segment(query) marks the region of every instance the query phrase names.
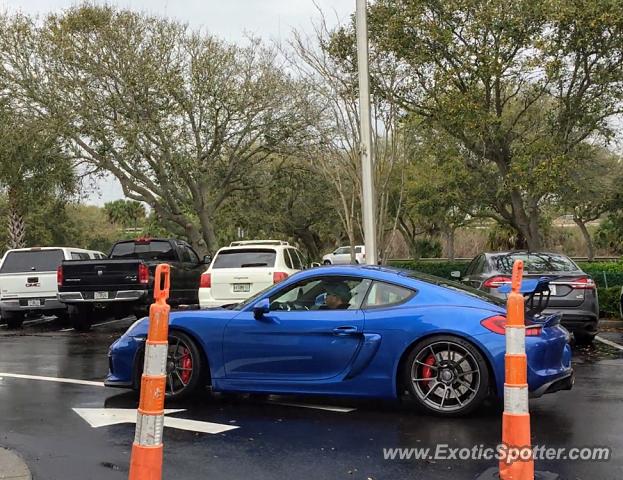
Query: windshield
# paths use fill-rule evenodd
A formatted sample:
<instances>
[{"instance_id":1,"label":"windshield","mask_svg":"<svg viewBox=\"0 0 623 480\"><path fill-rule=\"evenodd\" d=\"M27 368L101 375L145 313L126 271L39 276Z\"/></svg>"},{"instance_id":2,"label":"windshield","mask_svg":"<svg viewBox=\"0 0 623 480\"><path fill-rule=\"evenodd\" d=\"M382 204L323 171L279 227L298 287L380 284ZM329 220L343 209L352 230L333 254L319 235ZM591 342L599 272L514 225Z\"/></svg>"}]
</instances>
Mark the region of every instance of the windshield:
<instances>
[{"instance_id":1,"label":"windshield","mask_svg":"<svg viewBox=\"0 0 623 480\"><path fill-rule=\"evenodd\" d=\"M472 296L499 306L505 306L506 302L504 300L477 289L468 286L464 284L444 279L444 278L423 274L419 272L410 272L406 275L411 278L429 283Z\"/></svg>"},{"instance_id":2,"label":"windshield","mask_svg":"<svg viewBox=\"0 0 623 480\"><path fill-rule=\"evenodd\" d=\"M60 250L38 250L33 251L16 251L8 253L0 270L0 273L42 272L49 272L56 271L58 267L63 262L63 252Z\"/></svg>"},{"instance_id":3,"label":"windshield","mask_svg":"<svg viewBox=\"0 0 623 480\"><path fill-rule=\"evenodd\" d=\"M217 254L211 267L212 269L227 268L241 268L264 267L272 268L275 264L276 256L276 251L272 249L267 249L252 248L248 249L222 250Z\"/></svg>"},{"instance_id":4,"label":"windshield","mask_svg":"<svg viewBox=\"0 0 623 480\"><path fill-rule=\"evenodd\" d=\"M562 272L575 272L580 270L578 266L566 256L557 254L543 253L535 253L517 252L493 257L494 263L498 271L509 274L512 273L513 264L517 260L523 260L524 264L524 272L529 273Z\"/></svg>"}]
</instances>

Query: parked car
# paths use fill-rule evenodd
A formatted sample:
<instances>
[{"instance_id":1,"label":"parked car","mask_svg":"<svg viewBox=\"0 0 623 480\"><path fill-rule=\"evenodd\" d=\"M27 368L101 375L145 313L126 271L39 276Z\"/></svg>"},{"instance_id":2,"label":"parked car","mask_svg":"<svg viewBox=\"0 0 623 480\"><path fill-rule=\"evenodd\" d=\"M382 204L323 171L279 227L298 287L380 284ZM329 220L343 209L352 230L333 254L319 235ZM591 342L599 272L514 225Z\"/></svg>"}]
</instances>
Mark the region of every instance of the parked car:
<instances>
[{"instance_id":1,"label":"parked car","mask_svg":"<svg viewBox=\"0 0 623 480\"><path fill-rule=\"evenodd\" d=\"M502 298L506 296L496 291L502 284L510 283L513 263L519 259L524 261L524 277L551 277L549 303L545 313L562 312L562 325L573 332L577 344L590 344L598 333L599 309L597 290L593 279L574 262L566 256L557 253L516 251L514 252L482 253L474 258L464 273L453 272L453 276L458 277L466 284Z\"/></svg>"},{"instance_id":2,"label":"parked car","mask_svg":"<svg viewBox=\"0 0 623 480\"><path fill-rule=\"evenodd\" d=\"M214 391L316 395L337 395L384 398L400 398L406 390L419 406L428 412L449 416L466 414L479 406L488 395L504 396L505 303L481 291L434 277L383 267L350 265L314 268L296 274L231 309L176 312L170 316L167 398L183 398L209 384ZM529 318L526 339L529 390L533 397L573 388L573 375L569 332L559 326L560 314ZM109 353L110 371L104 384L111 387L139 388L148 320L142 318L111 346Z\"/></svg>"},{"instance_id":3,"label":"parked car","mask_svg":"<svg viewBox=\"0 0 623 480\"><path fill-rule=\"evenodd\" d=\"M101 252L69 247L35 247L29 248L8 250L3 257L0 269L0 315L3 321L7 323L10 328L17 328L22 325L25 315L35 313L40 314L55 315L63 320L67 317L67 307L58 301L57 296L58 291L56 277L57 268L63 260L80 260L106 257Z\"/></svg>"},{"instance_id":4,"label":"parked car","mask_svg":"<svg viewBox=\"0 0 623 480\"><path fill-rule=\"evenodd\" d=\"M224 247L217 251L208 268L201 277L199 292L199 303L201 308L219 307L225 305L239 303L270 286L283 280L293 274L306 268L305 258L299 250L285 241L265 240L244 241L232 242L229 247Z\"/></svg>"},{"instance_id":5,"label":"parked car","mask_svg":"<svg viewBox=\"0 0 623 480\"><path fill-rule=\"evenodd\" d=\"M142 238L135 240L126 240L115 243L108 257L99 260L65 261L58 269L58 300L68 306L68 312L72 325L78 330L88 330L95 319L110 315L120 318L133 314L141 316L147 313L149 306L153 301L153 283L156 265L167 263L171 265L171 289L169 302L173 307L183 304L198 305L197 291L200 277L206 264L186 242L174 239L156 239Z\"/></svg>"},{"instance_id":6,"label":"parked car","mask_svg":"<svg viewBox=\"0 0 623 480\"><path fill-rule=\"evenodd\" d=\"M321 262L325 265L334 265L351 264L351 246L343 246L338 248L334 252L324 255ZM355 251L355 264L365 264L365 245L358 245L354 247Z\"/></svg>"}]
</instances>

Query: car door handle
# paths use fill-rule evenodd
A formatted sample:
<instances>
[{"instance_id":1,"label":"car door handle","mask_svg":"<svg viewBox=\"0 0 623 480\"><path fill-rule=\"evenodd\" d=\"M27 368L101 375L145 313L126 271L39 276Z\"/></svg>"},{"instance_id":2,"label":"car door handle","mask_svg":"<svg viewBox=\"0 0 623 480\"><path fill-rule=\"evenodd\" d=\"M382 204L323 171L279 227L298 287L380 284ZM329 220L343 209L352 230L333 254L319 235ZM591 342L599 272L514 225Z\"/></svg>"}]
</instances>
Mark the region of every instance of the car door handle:
<instances>
[{"instance_id":1,"label":"car door handle","mask_svg":"<svg viewBox=\"0 0 623 480\"><path fill-rule=\"evenodd\" d=\"M354 326L342 326L333 329L333 334L339 336L344 336L351 335L357 333L358 333L358 328Z\"/></svg>"}]
</instances>

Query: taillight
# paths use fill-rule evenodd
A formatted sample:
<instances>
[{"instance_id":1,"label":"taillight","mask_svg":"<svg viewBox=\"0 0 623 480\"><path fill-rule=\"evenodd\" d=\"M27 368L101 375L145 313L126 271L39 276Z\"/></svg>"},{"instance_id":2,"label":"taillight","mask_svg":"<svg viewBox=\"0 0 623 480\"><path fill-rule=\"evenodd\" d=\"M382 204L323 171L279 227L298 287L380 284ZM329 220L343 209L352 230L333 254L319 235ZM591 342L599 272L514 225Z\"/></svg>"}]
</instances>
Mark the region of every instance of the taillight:
<instances>
[{"instance_id":1,"label":"taillight","mask_svg":"<svg viewBox=\"0 0 623 480\"><path fill-rule=\"evenodd\" d=\"M288 274L284 272L274 272L273 275L273 283L275 284L280 282L284 280L288 277Z\"/></svg>"},{"instance_id":2,"label":"taillight","mask_svg":"<svg viewBox=\"0 0 623 480\"><path fill-rule=\"evenodd\" d=\"M57 284L59 287L62 286L64 277L63 274L63 267L61 266L60 265L57 269Z\"/></svg>"},{"instance_id":3,"label":"taillight","mask_svg":"<svg viewBox=\"0 0 623 480\"><path fill-rule=\"evenodd\" d=\"M497 334L504 335L507 321L506 317L501 315L497 315L485 319L481 321L481 325L486 328L492 332ZM526 327L525 332L526 336L540 336L542 331L542 326L534 324L528 320L526 320Z\"/></svg>"},{"instance_id":4,"label":"taillight","mask_svg":"<svg viewBox=\"0 0 623 480\"><path fill-rule=\"evenodd\" d=\"M138 265L138 282L141 284L148 284L149 282L149 269L146 265L142 263Z\"/></svg>"},{"instance_id":5,"label":"taillight","mask_svg":"<svg viewBox=\"0 0 623 480\"><path fill-rule=\"evenodd\" d=\"M574 289L593 289L596 287L595 283L591 278L587 277L580 277L568 283L569 286Z\"/></svg>"},{"instance_id":6,"label":"taillight","mask_svg":"<svg viewBox=\"0 0 623 480\"><path fill-rule=\"evenodd\" d=\"M205 273L201 275L200 280L200 288L211 288L211 274L209 273Z\"/></svg>"},{"instance_id":7,"label":"taillight","mask_svg":"<svg viewBox=\"0 0 623 480\"><path fill-rule=\"evenodd\" d=\"M487 288L497 288L501 286L506 284L510 284L513 280L509 277L505 276L494 276L484 281L483 286Z\"/></svg>"}]
</instances>

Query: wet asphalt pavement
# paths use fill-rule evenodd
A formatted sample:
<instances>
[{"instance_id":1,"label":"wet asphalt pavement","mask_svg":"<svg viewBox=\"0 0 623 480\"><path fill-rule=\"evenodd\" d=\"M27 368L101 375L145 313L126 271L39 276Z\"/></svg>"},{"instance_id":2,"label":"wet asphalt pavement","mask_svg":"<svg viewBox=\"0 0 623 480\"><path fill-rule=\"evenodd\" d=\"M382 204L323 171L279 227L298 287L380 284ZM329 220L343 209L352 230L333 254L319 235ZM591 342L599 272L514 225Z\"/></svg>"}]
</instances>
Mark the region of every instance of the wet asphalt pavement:
<instances>
[{"instance_id":1,"label":"wet asphalt pavement","mask_svg":"<svg viewBox=\"0 0 623 480\"><path fill-rule=\"evenodd\" d=\"M383 448L434 447L438 444L447 444L449 448L498 445L501 435L501 406L491 403L467 418L445 419L423 415L400 403L347 400L330 398L256 397L212 394L207 392L191 401L166 406L186 410L169 416L240 427L223 433L212 434L165 428L164 478L175 479L345 479L473 479L489 467L495 466L495 460L383 460ZM0 445L17 450L28 463L35 479L55 480L124 479L127 475L134 425L122 424L93 428L71 408L98 408L131 409L137 407L138 397L131 392L92 385L69 384L9 377L5 374L19 374L101 381L107 373L107 347L129 326L133 318L104 324L85 334L66 331L52 319L30 321L21 332L0 328ZM545 396L530 402L533 443L550 447L611 447L611 459L606 462L538 461L535 469L559 473L561 479L623 479L623 351L597 342L593 347L574 350L574 361L577 378L574 390ZM613 331L602 333L603 337L623 345L623 333Z\"/></svg>"}]
</instances>

